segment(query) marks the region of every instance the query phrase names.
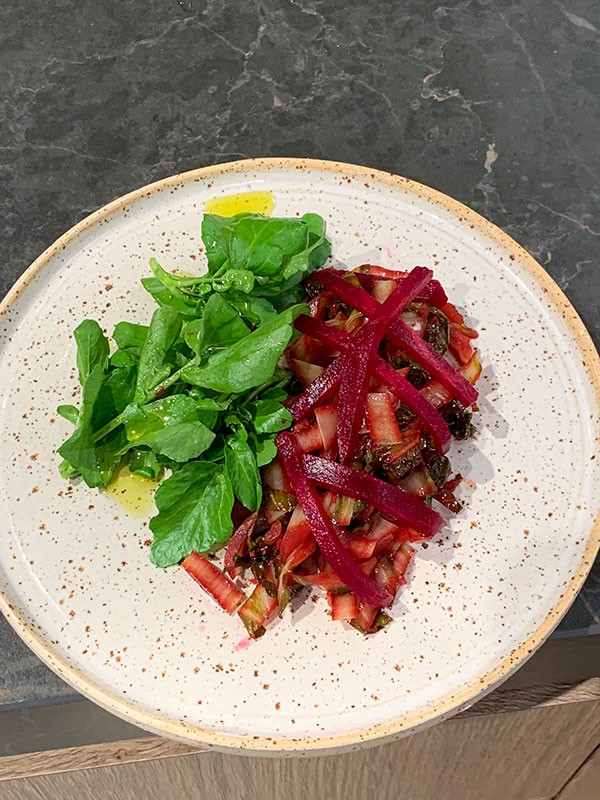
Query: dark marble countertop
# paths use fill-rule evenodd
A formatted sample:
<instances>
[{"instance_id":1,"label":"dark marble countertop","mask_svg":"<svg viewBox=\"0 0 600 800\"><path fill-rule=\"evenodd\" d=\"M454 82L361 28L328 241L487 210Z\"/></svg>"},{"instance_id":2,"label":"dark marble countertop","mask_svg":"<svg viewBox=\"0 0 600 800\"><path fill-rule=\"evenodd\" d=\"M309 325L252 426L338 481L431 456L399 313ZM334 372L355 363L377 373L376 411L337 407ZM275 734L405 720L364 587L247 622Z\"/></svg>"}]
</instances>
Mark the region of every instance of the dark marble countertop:
<instances>
[{"instance_id":1,"label":"dark marble countertop","mask_svg":"<svg viewBox=\"0 0 600 800\"><path fill-rule=\"evenodd\" d=\"M571 299L598 345L600 338L600 274L596 260L600 238L600 152L596 141L600 115L600 7L592 0L519 0L463 0L444 5L426 0L363 2L356 0L154 0L28 0L5 0L0 6L0 297L36 256L59 235L100 205L141 185L190 168L252 156L308 156L352 162L392 171L431 185L466 203L505 229L538 259ZM0 709L49 704L74 698L72 690L45 668L0 618ZM555 635L600 634L600 560Z\"/></svg>"}]
</instances>

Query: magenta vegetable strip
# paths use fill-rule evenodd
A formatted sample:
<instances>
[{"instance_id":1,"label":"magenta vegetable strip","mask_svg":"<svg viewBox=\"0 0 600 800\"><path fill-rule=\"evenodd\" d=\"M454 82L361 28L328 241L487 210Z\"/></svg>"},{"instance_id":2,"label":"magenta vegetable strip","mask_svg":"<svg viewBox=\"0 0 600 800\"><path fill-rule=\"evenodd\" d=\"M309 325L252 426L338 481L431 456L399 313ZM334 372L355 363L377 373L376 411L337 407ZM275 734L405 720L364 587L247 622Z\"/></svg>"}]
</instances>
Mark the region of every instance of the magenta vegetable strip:
<instances>
[{"instance_id":1,"label":"magenta vegetable strip","mask_svg":"<svg viewBox=\"0 0 600 800\"><path fill-rule=\"evenodd\" d=\"M453 369L449 363L426 342L417 335L410 327L400 320L396 320L391 326L388 333L391 340L405 351L411 358L425 369L456 397L464 406L468 407L477 400L478 392L461 374Z\"/></svg>"},{"instance_id":2,"label":"magenta vegetable strip","mask_svg":"<svg viewBox=\"0 0 600 800\"><path fill-rule=\"evenodd\" d=\"M342 374L344 369L347 365L347 361L338 357L323 373L319 376L299 395L290 403L288 407L293 416L296 421L301 419L329 396L342 380Z\"/></svg>"},{"instance_id":3,"label":"magenta vegetable strip","mask_svg":"<svg viewBox=\"0 0 600 800\"><path fill-rule=\"evenodd\" d=\"M448 302L447 296L439 281L432 279L414 299L418 302L425 302L440 308ZM403 280L406 276L406 272L399 273L399 277L373 275L366 273L354 272L363 288L370 293L372 293L376 282L390 280ZM347 274L339 270L340 275Z\"/></svg>"},{"instance_id":4,"label":"magenta vegetable strip","mask_svg":"<svg viewBox=\"0 0 600 800\"><path fill-rule=\"evenodd\" d=\"M362 423L365 411L369 382L373 369L373 365L382 336L383 325L377 320L366 324L353 338L353 347L346 355L338 357L349 361L349 368L343 372L339 393L338 420L338 447L340 460L343 464L350 459L354 453L359 429Z\"/></svg>"},{"instance_id":5,"label":"magenta vegetable strip","mask_svg":"<svg viewBox=\"0 0 600 800\"><path fill-rule=\"evenodd\" d=\"M471 405L478 398L478 393L463 376L456 372L446 360L401 320L395 320L389 329L388 334L391 340L406 351L411 358L418 363L443 385L465 406ZM355 286L329 270L322 270L314 274L316 279L327 289L370 318L376 318L382 306L363 289Z\"/></svg>"},{"instance_id":6,"label":"magenta vegetable strip","mask_svg":"<svg viewBox=\"0 0 600 800\"><path fill-rule=\"evenodd\" d=\"M439 453L447 452L451 439L451 434L446 422L426 398L402 375L383 359L378 358L375 371L377 375L397 398L416 414L431 436L434 446Z\"/></svg>"},{"instance_id":7,"label":"magenta vegetable strip","mask_svg":"<svg viewBox=\"0 0 600 800\"><path fill-rule=\"evenodd\" d=\"M444 519L426 505L417 497L409 494L398 487L381 480L359 470L316 456L304 456L304 467L306 476L318 485L364 501L404 526L412 528L430 539L444 526Z\"/></svg>"},{"instance_id":8,"label":"magenta vegetable strip","mask_svg":"<svg viewBox=\"0 0 600 800\"><path fill-rule=\"evenodd\" d=\"M368 317L372 318L376 316L381 305L361 287L355 285L341 276L349 274L343 272L331 269L322 269L312 274L312 278L327 290L334 294L346 303L360 311Z\"/></svg>"},{"instance_id":9,"label":"magenta vegetable strip","mask_svg":"<svg viewBox=\"0 0 600 800\"><path fill-rule=\"evenodd\" d=\"M276 441L280 457L288 477L321 551L326 560L334 571L349 589L354 592L364 601L378 608L390 606L393 598L387 591L359 569L341 542L329 517L325 511L319 496L307 477L302 460L302 455L292 433L286 432L278 435Z\"/></svg>"},{"instance_id":10,"label":"magenta vegetable strip","mask_svg":"<svg viewBox=\"0 0 600 800\"><path fill-rule=\"evenodd\" d=\"M382 323L384 335L389 326L397 317L400 313L418 294L431 280L433 274L431 270L421 267L415 267L402 282L399 282L397 286L391 294L380 307L376 318Z\"/></svg>"},{"instance_id":11,"label":"magenta vegetable strip","mask_svg":"<svg viewBox=\"0 0 600 800\"><path fill-rule=\"evenodd\" d=\"M438 452L442 453L447 451L451 438L451 434L445 421L430 402L405 378L381 357L377 356L375 366L375 373L385 383L395 396L417 415L431 436L435 447ZM353 338L340 329L308 316L301 316L296 321L296 328L306 334L342 350L352 344Z\"/></svg>"}]
</instances>

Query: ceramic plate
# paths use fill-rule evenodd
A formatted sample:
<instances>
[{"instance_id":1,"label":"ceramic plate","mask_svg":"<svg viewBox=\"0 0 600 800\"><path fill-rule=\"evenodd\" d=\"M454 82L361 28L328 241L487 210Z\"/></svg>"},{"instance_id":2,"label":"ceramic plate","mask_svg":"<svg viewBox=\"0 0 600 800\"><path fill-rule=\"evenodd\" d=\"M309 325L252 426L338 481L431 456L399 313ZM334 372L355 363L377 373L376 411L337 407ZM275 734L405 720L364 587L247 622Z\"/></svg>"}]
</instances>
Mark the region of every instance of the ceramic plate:
<instances>
[{"instance_id":1,"label":"ceramic plate","mask_svg":"<svg viewBox=\"0 0 600 800\"><path fill-rule=\"evenodd\" d=\"M396 176L336 163L279 159L241 162L203 169L164 180L111 203L69 231L35 262L2 304L0 323L0 578L2 611L31 648L73 687L116 714L157 733L220 748L285 753L348 748L406 733L464 709L514 671L552 631L580 588L597 552L599 537L600 459L597 446L599 367L597 354L575 311L544 271L512 240L469 209L435 191ZM55 414L57 404L77 395L73 329L84 316L95 317L109 332L119 319L147 321L153 305L139 284L153 254L169 269L201 270L200 222L206 200L249 190L272 190L278 216L315 211L325 216L336 259L351 267L368 261L390 267L432 266L453 300L479 331L483 370L477 440L453 448L453 465L474 483L462 489L465 509L434 542L419 551L408 583L393 608L394 622L384 632L367 638L328 619L324 597L273 625L262 639L247 646L239 619L225 616L179 568L161 571L149 564L147 520L127 515L110 497L60 479L55 451L71 427Z\"/></svg>"}]
</instances>

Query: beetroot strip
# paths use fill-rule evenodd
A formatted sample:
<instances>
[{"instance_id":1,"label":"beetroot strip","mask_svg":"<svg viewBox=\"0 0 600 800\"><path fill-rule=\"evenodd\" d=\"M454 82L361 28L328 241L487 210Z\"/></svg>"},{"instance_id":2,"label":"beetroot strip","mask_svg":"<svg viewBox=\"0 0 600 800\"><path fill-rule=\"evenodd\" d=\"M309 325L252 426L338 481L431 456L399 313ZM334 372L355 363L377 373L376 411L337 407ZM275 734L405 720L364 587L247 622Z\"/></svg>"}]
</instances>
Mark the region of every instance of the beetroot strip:
<instances>
[{"instance_id":1,"label":"beetroot strip","mask_svg":"<svg viewBox=\"0 0 600 800\"><path fill-rule=\"evenodd\" d=\"M414 299L417 302L422 302L427 303L441 309L448 301L447 295L440 283L436 279L432 279L418 294ZM353 272L357 277L362 287L367 291L372 294L376 282L386 280L395 280L402 281L406 276L407 272L401 272L397 273L398 277L372 275L367 273Z\"/></svg>"},{"instance_id":2,"label":"beetroot strip","mask_svg":"<svg viewBox=\"0 0 600 800\"><path fill-rule=\"evenodd\" d=\"M405 351L410 357L424 368L457 398L464 406L469 406L478 398L478 393L461 374L455 371L447 361L401 320L395 320L390 327L388 334L391 340ZM363 289L352 284L337 275L333 270L318 270L312 275L324 287L371 319L377 317L381 309L381 305Z\"/></svg>"},{"instance_id":3,"label":"beetroot strip","mask_svg":"<svg viewBox=\"0 0 600 800\"><path fill-rule=\"evenodd\" d=\"M374 362L382 335L383 326L377 320L363 327L353 338L354 347L343 357L348 358L350 367L344 371L339 392L338 417L338 446L340 461L344 463L351 458L354 452L359 429L363 420L370 378L372 374Z\"/></svg>"},{"instance_id":4,"label":"beetroot strip","mask_svg":"<svg viewBox=\"0 0 600 800\"><path fill-rule=\"evenodd\" d=\"M329 395L338 385L342 379L342 374L344 369L347 364L347 356L342 357L337 357L327 368L324 372L320 375L299 395L292 400L288 407L295 421L301 420L304 417Z\"/></svg>"},{"instance_id":5,"label":"beetroot strip","mask_svg":"<svg viewBox=\"0 0 600 800\"><path fill-rule=\"evenodd\" d=\"M423 503L420 498L410 495L398 487L383 481L357 469L315 456L304 456L304 467L306 476L318 485L364 501L401 524L412 528L424 536L431 538L443 527L444 521L442 517Z\"/></svg>"},{"instance_id":6,"label":"beetroot strip","mask_svg":"<svg viewBox=\"0 0 600 800\"><path fill-rule=\"evenodd\" d=\"M276 442L280 456L290 482L312 530L314 536L324 557L334 571L349 589L357 594L362 600L379 608L391 605L393 598L388 592L360 570L342 543L314 487L307 478L300 450L293 434L284 431L277 436Z\"/></svg>"},{"instance_id":7,"label":"beetroot strip","mask_svg":"<svg viewBox=\"0 0 600 800\"><path fill-rule=\"evenodd\" d=\"M431 403L403 376L391 367L381 356L377 356L375 364L375 373L404 404L417 415L430 434L437 451L442 453L447 451L451 439L451 435L447 424ZM301 316L296 321L296 327L304 333L342 350L352 344L353 337L341 330L308 316Z\"/></svg>"}]
</instances>

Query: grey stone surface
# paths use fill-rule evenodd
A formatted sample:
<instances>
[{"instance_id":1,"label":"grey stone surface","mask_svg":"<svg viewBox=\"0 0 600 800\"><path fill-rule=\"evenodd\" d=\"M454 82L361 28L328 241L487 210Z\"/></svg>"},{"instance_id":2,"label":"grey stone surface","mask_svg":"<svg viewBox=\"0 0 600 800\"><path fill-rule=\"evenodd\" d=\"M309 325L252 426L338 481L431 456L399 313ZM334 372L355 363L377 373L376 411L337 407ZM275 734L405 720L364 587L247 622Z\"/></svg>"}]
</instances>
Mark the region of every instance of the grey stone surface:
<instances>
[{"instance_id":1,"label":"grey stone surface","mask_svg":"<svg viewBox=\"0 0 600 800\"><path fill-rule=\"evenodd\" d=\"M569 295L598 345L600 338L600 275L596 261L600 232L600 159L596 136L600 119L600 8L594 0L520 0L462 0L444 5L428 0L343 0L50 0L4 0L0 5L0 297L44 247L92 210L129 190L172 173L207 164L260 155L310 156L348 161L393 171L439 188L489 217L525 246ZM0 707L68 700L72 692L39 663L4 623L0 621ZM560 635L597 631L600 621L600 562L560 627Z\"/></svg>"}]
</instances>

